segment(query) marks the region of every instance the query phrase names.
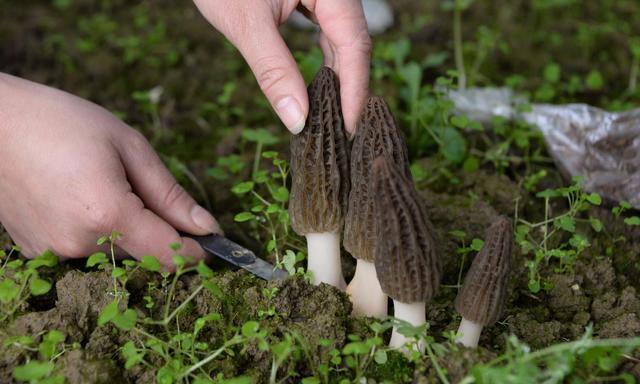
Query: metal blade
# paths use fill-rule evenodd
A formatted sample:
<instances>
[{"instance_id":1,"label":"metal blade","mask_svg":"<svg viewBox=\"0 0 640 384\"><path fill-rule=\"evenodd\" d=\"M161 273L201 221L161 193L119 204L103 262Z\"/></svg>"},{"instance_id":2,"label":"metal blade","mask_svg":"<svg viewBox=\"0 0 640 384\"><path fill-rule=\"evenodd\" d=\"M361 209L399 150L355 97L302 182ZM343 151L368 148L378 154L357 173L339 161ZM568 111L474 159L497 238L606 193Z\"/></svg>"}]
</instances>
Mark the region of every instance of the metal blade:
<instances>
[{"instance_id":1,"label":"metal blade","mask_svg":"<svg viewBox=\"0 0 640 384\"><path fill-rule=\"evenodd\" d=\"M192 238L198 242L202 247L206 251L234 265L242 268L263 279L268 280L283 279L289 276L288 273L257 257L253 252L222 236L214 234L213 235L201 236L184 235Z\"/></svg>"}]
</instances>

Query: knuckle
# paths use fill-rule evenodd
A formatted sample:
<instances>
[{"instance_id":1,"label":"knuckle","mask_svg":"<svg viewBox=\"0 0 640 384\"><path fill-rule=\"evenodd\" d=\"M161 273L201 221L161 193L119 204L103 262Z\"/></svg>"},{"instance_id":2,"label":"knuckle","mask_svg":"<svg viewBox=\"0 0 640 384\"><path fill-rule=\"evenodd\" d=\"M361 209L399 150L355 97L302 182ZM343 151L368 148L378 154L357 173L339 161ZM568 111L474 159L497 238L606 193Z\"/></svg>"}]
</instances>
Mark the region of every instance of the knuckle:
<instances>
[{"instance_id":1,"label":"knuckle","mask_svg":"<svg viewBox=\"0 0 640 384\"><path fill-rule=\"evenodd\" d=\"M353 44L353 48L359 52L369 55L371 54L373 46L371 38L368 32L365 27L365 29L357 35L355 39Z\"/></svg>"},{"instance_id":2,"label":"knuckle","mask_svg":"<svg viewBox=\"0 0 640 384\"><path fill-rule=\"evenodd\" d=\"M99 203L87 206L87 211L85 217L85 225L87 229L93 232L101 234L113 230L118 216L118 208L115 204L109 203L104 203Z\"/></svg>"},{"instance_id":3,"label":"knuckle","mask_svg":"<svg viewBox=\"0 0 640 384\"><path fill-rule=\"evenodd\" d=\"M185 189L181 185L174 181L166 193L163 200L163 205L170 207L177 205L181 201L189 197L189 196Z\"/></svg>"},{"instance_id":4,"label":"knuckle","mask_svg":"<svg viewBox=\"0 0 640 384\"><path fill-rule=\"evenodd\" d=\"M267 57L266 58L260 59L256 66L258 69L256 74L256 78L263 92L268 93L276 86L282 82L287 76L289 72L288 67L279 62L279 58Z\"/></svg>"},{"instance_id":5,"label":"knuckle","mask_svg":"<svg viewBox=\"0 0 640 384\"><path fill-rule=\"evenodd\" d=\"M71 238L67 237L62 237L54 240L52 244L52 249L55 254L61 257L72 258L79 258L88 256L88 253L90 253L90 249L83 242L78 239Z\"/></svg>"},{"instance_id":6,"label":"knuckle","mask_svg":"<svg viewBox=\"0 0 640 384\"><path fill-rule=\"evenodd\" d=\"M127 140L131 151L135 153L144 153L144 151L147 151L150 144L144 135L140 132L132 128L130 131L131 132L130 136Z\"/></svg>"}]
</instances>

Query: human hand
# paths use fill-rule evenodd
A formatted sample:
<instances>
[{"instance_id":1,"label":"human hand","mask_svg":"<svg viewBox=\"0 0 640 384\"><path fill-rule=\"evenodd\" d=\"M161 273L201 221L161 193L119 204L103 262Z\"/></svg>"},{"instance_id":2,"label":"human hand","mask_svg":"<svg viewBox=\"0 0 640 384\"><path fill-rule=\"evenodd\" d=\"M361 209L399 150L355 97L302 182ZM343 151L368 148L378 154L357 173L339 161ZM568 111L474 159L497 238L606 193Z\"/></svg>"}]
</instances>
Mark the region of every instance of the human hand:
<instances>
[{"instance_id":1,"label":"human hand","mask_svg":"<svg viewBox=\"0 0 640 384\"><path fill-rule=\"evenodd\" d=\"M321 27L320 42L326 64L337 73L341 84L341 100L346 129L353 134L368 93L368 85L371 43L360 0L276 0L272 1L258 0L193 0L201 12L210 23L227 37L229 41L237 47L254 73L260 86L281 120L292 133L297 134L303 129L308 110L308 98L304 82L293 57L278 31L278 26L285 21L297 7Z\"/></svg>"},{"instance_id":2,"label":"human hand","mask_svg":"<svg viewBox=\"0 0 640 384\"><path fill-rule=\"evenodd\" d=\"M182 243L181 254L199 259L204 257L204 250L192 239L179 237L178 230L198 235L221 231L213 216L199 206L175 180L144 137L108 112L94 104L58 90L0 73L0 142L2 146L0 165L0 221L26 257L33 257L48 249L65 259L85 257L98 250L96 239L115 230L123 235L117 243L120 252L140 258L144 255L154 255L169 270L172 266L170 243Z\"/></svg>"}]
</instances>

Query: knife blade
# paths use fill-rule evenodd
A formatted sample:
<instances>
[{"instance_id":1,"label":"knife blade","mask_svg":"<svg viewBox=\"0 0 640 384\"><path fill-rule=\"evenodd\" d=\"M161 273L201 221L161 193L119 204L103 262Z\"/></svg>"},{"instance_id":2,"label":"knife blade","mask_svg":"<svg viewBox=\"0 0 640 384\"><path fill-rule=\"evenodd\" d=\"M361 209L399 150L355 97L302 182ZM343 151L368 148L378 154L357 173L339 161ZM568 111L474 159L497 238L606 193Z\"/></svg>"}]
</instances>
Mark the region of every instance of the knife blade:
<instances>
[{"instance_id":1,"label":"knife blade","mask_svg":"<svg viewBox=\"0 0 640 384\"><path fill-rule=\"evenodd\" d=\"M245 248L223 236L216 234L202 236L198 236L182 234L197 241L205 251L234 265L244 269L261 278L267 280L272 280L283 279L289 276L287 272L259 258L250 250Z\"/></svg>"}]
</instances>

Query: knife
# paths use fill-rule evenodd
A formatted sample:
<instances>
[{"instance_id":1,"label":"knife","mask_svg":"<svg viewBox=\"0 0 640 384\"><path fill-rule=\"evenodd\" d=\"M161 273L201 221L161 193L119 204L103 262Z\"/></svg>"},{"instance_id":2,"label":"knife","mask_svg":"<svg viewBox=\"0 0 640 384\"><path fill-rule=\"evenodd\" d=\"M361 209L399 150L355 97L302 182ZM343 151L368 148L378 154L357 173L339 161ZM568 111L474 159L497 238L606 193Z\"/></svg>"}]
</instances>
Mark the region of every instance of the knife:
<instances>
[{"instance_id":1,"label":"knife","mask_svg":"<svg viewBox=\"0 0 640 384\"><path fill-rule=\"evenodd\" d=\"M250 250L245 248L223 236L216 234L201 236L182 234L182 235L193 239L197 241L205 251L234 265L244 269L261 278L267 280L272 280L283 279L289 276L287 272L259 258Z\"/></svg>"}]
</instances>

